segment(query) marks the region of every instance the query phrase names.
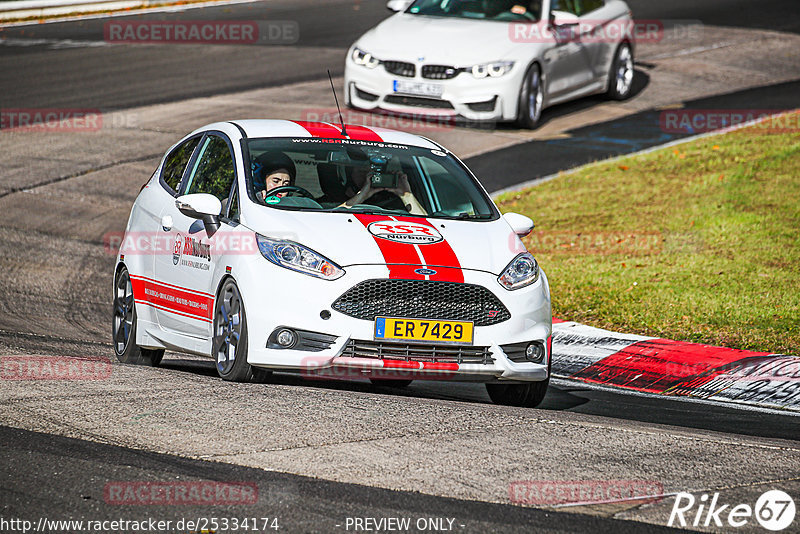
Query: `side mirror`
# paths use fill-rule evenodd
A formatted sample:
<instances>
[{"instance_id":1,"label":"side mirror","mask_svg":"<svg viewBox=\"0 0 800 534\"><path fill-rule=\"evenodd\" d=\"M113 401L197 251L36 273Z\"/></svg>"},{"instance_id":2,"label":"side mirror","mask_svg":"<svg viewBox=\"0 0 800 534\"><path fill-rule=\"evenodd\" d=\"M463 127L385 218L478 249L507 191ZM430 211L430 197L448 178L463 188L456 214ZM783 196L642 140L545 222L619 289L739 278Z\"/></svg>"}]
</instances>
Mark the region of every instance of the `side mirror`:
<instances>
[{"instance_id":1,"label":"side mirror","mask_svg":"<svg viewBox=\"0 0 800 534\"><path fill-rule=\"evenodd\" d=\"M576 26L579 24L580 20L578 16L574 14L569 12L553 10L550 14L550 24L554 27L561 27Z\"/></svg>"},{"instance_id":2,"label":"side mirror","mask_svg":"<svg viewBox=\"0 0 800 534\"><path fill-rule=\"evenodd\" d=\"M533 221L529 217L516 213L510 212L503 215L506 221L511 227L514 232L520 237L524 237L532 231L535 225Z\"/></svg>"},{"instance_id":3,"label":"side mirror","mask_svg":"<svg viewBox=\"0 0 800 534\"><path fill-rule=\"evenodd\" d=\"M219 218L222 210L222 206L220 200L211 194L203 193L198 193L181 196L175 199L175 204L178 210L185 216L195 219L199 219L203 221L207 233L210 237L218 230L220 225Z\"/></svg>"},{"instance_id":4,"label":"side mirror","mask_svg":"<svg viewBox=\"0 0 800 534\"><path fill-rule=\"evenodd\" d=\"M390 11L397 12L404 11L412 4L414 0L389 0L387 3L387 7Z\"/></svg>"}]
</instances>

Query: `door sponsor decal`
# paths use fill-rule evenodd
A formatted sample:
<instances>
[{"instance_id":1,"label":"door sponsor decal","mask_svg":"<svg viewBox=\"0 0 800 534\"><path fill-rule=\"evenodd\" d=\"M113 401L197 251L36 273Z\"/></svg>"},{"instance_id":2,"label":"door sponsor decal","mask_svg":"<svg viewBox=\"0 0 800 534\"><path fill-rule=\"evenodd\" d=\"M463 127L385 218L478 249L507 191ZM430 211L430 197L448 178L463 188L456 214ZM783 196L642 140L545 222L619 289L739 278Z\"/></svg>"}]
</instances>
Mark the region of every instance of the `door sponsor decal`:
<instances>
[{"instance_id":1,"label":"door sponsor decal","mask_svg":"<svg viewBox=\"0 0 800 534\"><path fill-rule=\"evenodd\" d=\"M159 282L149 278L131 275L131 282L135 301L140 304L144 304L165 311L210 323L212 318L214 297L210 294L198 292L172 285Z\"/></svg>"}]
</instances>

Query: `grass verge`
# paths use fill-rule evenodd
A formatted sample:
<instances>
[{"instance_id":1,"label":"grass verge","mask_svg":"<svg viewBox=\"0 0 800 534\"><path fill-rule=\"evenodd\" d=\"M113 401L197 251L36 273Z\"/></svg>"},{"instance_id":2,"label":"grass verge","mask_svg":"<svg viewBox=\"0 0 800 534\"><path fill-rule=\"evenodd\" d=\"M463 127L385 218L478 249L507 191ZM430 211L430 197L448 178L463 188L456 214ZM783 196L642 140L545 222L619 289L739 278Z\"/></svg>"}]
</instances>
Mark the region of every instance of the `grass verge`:
<instances>
[{"instance_id":1,"label":"grass verge","mask_svg":"<svg viewBox=\"0 0 800 534\"><path fill-rule=\"evenodd\" d=\"M774 132L758 125L741 130L613 162L600 163L521 192L504 194L498 200L501 210L523 213L535 220L538 229L523 241L535 255L550 280L554 316L612 330L761 351L800 355L800 130ZM797 125L800 117L794 116L789 124Z\"/></svg>"}]
</instances>

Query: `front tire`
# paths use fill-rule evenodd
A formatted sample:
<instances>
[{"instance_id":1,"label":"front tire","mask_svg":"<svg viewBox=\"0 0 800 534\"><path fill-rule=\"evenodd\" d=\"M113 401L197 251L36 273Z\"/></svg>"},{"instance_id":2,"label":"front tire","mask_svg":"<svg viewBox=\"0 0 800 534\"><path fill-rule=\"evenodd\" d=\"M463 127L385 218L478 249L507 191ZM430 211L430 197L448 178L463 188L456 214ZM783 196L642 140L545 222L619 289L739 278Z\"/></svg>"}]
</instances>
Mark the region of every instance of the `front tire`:
<instances>
[{"instance_id":1,"label":"front tire","mask_svg":"<svg viewBox=\"0 0 800 534\"><path fill-rule=\"evenodd\" d=\"M617 49L612 62L609 77L607 96L613 100L624 100L631 97L634 73L634 60L632 48L628 42L622 42Z\"/></svg>"},{"instance_id":2,"label":"front tire","mask_svg":"<svg viewBox=\"0 0 800 534\"><path fill-rule=\"evenodd\" d=\"M522 128L531 129L535 129L539 124L543 107L544 95L544 86L540 68L538 64L532 64L528 69L524 78L519 97L517 123Z\"/></svg>"},{"instance_id":3,"label":"front tire","mask_svg":"<svg viewBox=\"0 0 800 534\"><path fill-rule=\"evenodd\" d=\"M248 344L246 319L241 295L236 284L232 279L227 279L221 288L216 302L213 326L212 351L218 374L223 380L235 382L261 382L270 372L255 368L247 363L247 351Z\"/></svg>"},{"instance_id":4,"label":"front tire","mask_svg":"<svg viewBox=\"0 0 800 534\"><path fill-rule=\"evenodd\" d=\"M158 366L163 358L164 349L148 349L139 347L136 343L137 315L130 277L126 267L122 267L115 276L112 321L112 340L116 356L120 362L138 365Z\"/></svg>"},{"instance_id":5,"label":"front tire","mask_svg":"<svg viewBox=\"0 0 800 534\"><path fill-rule=\"evenodd\" d=\"M543 400L546 394L549 383L549 378L543 381L520 384L486 383L486 388L490 398L495 404L511 406L533 408L539 405Z\"/></svg>"}]
</instances>

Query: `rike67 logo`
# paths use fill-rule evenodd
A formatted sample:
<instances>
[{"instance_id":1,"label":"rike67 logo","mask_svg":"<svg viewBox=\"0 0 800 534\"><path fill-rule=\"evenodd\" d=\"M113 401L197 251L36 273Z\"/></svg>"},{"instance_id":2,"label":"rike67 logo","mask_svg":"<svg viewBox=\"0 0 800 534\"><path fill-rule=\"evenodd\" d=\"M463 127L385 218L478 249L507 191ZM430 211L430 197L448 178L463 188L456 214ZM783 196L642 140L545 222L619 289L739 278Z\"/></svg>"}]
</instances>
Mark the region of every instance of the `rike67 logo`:
<instances>
[{"instance_id":1,"label":"rike67 logo","mask_svg":"<svg viewBox=\"0 0 800 534\"><path fill-rule=\"evenodd\" d=\"M769 490L762 494L756 501L754 506L745 503L734 505L719 502L720 492L715 492L711 497L707 494L703 494L698 498L688 492L680 492L676 496L667 526L688 527L730 527L739 528L747 524L754 518L764 529L772 531L782 531L793 524L796 513L796 505L791 496L780 490Z\"/></svg>"}]
</instances>

